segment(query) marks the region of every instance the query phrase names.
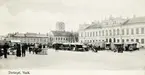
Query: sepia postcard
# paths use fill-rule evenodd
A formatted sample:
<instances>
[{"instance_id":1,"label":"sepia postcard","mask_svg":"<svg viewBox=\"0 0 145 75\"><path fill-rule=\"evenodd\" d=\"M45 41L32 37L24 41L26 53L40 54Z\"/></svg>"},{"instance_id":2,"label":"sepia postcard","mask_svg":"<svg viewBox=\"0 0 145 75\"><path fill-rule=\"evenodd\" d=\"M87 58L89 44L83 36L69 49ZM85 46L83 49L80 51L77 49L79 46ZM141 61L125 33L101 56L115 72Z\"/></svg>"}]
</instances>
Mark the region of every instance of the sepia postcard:
<instances>
[{"instance_id":1,"label":"sepia postcard","mask_svg":"<svg viewBox=\"0 0 145 75\"><path fill-rule=\"evenodd\" d=\"M0 0L0 75L145 75L145 9L145 0Z\"/></svg>"}]
</instances>

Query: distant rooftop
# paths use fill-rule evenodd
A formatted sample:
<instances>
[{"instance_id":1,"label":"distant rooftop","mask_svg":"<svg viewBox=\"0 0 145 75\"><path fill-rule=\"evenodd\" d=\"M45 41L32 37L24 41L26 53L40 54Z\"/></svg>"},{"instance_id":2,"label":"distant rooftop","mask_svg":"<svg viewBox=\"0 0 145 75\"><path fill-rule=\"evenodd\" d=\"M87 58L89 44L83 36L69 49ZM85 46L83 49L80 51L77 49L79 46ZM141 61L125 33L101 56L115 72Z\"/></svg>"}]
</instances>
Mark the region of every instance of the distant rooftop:
<instances>
[{"instance_id":1,"label":"distant rooftop","mask_svg":"<svg viewBox=\"0 0 145 75\"><path fill-rule=\"evenodd\" d=\"M54 36L69 36L67 37L72 36L72 33L67 31L51 31Z\"/></svg>"},{"instance_id":2,"label":"distant rooftop","mask_svg":"<svg viewBox=\"0 0 145 75\"><path fill-rule=\"evenodd\" d=\"M143 17L136 17L128 19L124 19L120 18L116 17L118 18L110 18L106 20L106 19L101 22L101 23L96 24L92 24L88 27L84 29L86 30L87 29L95 29L104 27L109 26L114 26L123 25L127 25L139 23L145 23L145 16Z\"/></svg>"},{"instance_id":3,"label":"distant rooftop","mask_svg":"<svg viewBox=\"0 0 145 75\"><path fill-rule=\"evenodd\" d=\"M38 33L40 34L34 33L17 33L13 34L8 34L12 37L48 37L48 35L46 34L42 34Z\"/></svg>"},{"instance_id":4,"label":"distant rooftop","mask_svg":"<svg viewBox=\"0 0 145 75\"><path fill-rule=\"evenodd\" d=\"M86 28L87 29L94 29L101 28L101 25L92 25Z\"/></svg>"},{"instance_id":5,"label":"distant rooftop","mask_svg":"<svg viewBox=\"0 0 145 75\"><path fill-rule=\"evenodd\" d=\"M125 24L132 24L141 23L145 23L145 16L143 17L137 17L129 19L129 21Z\"/></svg>"}]
</instances>

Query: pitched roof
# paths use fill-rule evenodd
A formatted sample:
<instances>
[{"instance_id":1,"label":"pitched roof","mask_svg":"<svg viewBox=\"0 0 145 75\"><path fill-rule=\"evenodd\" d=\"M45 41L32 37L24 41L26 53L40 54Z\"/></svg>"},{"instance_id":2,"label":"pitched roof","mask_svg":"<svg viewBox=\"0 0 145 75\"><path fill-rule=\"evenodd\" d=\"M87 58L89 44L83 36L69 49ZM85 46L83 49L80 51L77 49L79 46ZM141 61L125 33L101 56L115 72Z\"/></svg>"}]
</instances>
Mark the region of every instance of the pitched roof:
<instances>
[{"instance_id":1,"label":"pitched roof","mask_svg":"<svg viewBox=\"0 0 145 75\"><path fill-rule=\"evenodd\" d=\"M47 34L25 34L26 37L48 37Z\"/></svg>"},{"instance_id":2,"label":"pitched roof","mask_svg":"<svg viewBox=\"0 0 145 75\"><path fill-rule=\"evenodd\" d=\"M62 31L51 31L54 36L71 36L74 35L70 32Z\"/></svg>"},{"instance_id":3,"label":"pitched roof","mask_svg":"<svg viewBox=\"0 0 145 75\"><path fill-rule=\"evenodd\" d=\"M129 21L125 24L132 24L141 23L145 23L145 16L143 17L137 17L127 20Z\"/></svg>"},{"instance_id":4,"label":"pitched roof","mask_svg":"<svg viewBox=\"0 0 145 75\"><path fill-rule=\"evenodd\" d=\"M48 37L48 35L47 34L43 34L31 33L19 33L15 34L12 34L12 37Z\"/></svg>"},{"instance_id":5,"label":"pitched roof","mask_svg":"<svg viewBox=\"0 0 145 75\"><path fill-rule=\"evenodd\" d=\"M94 29L101 28L101 25L92 25L86 28L84 29Z\"/></svg>"},{"instance_id":6,"label":"pitched roof","mask_svg":"<svg viewBox=\"0 0 145 75\"><path fill-rule=\"evenodd\" d=\"M22 33L18 33L13 36L18 37L24 37L26 35Z\"/></svg>"},{"instance_id":7,"label":"pitched roof","mask_svg":"<svg viewBox=\"0 0 145 75\"><path fill-rule=\"evenodd\" d=\"M127 25L139 23L145 23L145 16L143 17L137 17L130 19L121 19L123 20L120 22L123 22L114 26L121 25ZM87 29L95 29L100 28L104 26L103 23L108 21L110 20L105 20L105 22L104 20L102 24L92 25L88 26L90 27L84 28ZM118 19L117 17L116 19Z\"/></svg>"}]
</instances>

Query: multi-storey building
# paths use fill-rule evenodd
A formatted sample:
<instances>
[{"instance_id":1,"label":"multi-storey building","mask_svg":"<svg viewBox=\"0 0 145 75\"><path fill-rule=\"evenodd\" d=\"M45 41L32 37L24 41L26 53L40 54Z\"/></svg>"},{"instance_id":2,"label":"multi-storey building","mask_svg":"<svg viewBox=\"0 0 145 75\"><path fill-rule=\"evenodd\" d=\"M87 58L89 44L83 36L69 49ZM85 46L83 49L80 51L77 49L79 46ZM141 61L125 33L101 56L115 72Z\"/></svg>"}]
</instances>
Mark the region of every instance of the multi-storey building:
<instances>
[{"instance_id":1,"label":"multi-storey building","mask_svg":"<svg viewBox=\"0 0 145 75\"><path fill-rule=\"evenodd\" d=\"M15 33L13 34L8 34L8 37L7 35L6 40L19 40L23 43L33 43L31 44L37 43L46 44L52 42L51 40L53 39L47 34L42 34L38 33L40 34L34 33Z\"/></svg>"},{"instance_id":2,"label":"multi-storey building","mask_svg":"<svg viewBox=\"0 0 145 75\"><path fill-rule=\"evenodd\" d=\"M58 43L70 43L75 42L75 36L74 38L73 33L65 31L51 31L50 34L53 39L53 42Z\"/></svg>"},{"instance_id":3,"label":"multi-storey building","mask_svg":"<svg viewBox=\"0 0 145 75\"><path fill-rule=\"evenodd\" d=\"M106 43L113 42L117 43L134 42L139 42L141 46L145 47L145 17L135 17L128 19L124 19L119 17L115 18L112 17L107 20L105 20L100 23L98 23L91 25L88 27L82 30L79 30L79 42L84 43L93 43L99 41L105 41Z\"/></svg>"},{"instance_id":4,"label":"multi-storey building","mask_svg":"<svg viewBox=\"0 0 145 75\"><path fill-rule=\"evenodd\" d=\"M78 42L78 33L71 32L67 31L65 31L65 26L64 22L57 22L56 25L56 30L52 31L49 33L53 39L52 43L53 42L58 43L67 43Z\"/></svg>"}]
</instances>

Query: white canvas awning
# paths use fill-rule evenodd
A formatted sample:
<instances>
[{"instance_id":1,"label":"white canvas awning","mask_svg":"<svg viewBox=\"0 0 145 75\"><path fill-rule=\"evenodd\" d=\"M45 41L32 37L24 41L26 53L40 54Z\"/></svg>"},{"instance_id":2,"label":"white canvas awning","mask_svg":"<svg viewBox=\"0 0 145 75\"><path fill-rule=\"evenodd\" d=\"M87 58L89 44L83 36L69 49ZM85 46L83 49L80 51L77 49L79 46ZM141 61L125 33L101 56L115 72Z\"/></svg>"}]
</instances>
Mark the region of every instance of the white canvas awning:
<instances>
[{"instance_id":1,"label":"white canvas awning","mask_svg":"<svg viewBox=\"0 0 145 75\"><path fill-rule=\"evenodd\" d=\"M22 41L18 40L11 40L11 42L15 42L18 43Z\"/></svg>"}]
</instances>

